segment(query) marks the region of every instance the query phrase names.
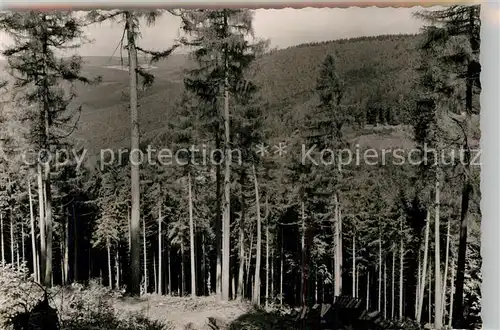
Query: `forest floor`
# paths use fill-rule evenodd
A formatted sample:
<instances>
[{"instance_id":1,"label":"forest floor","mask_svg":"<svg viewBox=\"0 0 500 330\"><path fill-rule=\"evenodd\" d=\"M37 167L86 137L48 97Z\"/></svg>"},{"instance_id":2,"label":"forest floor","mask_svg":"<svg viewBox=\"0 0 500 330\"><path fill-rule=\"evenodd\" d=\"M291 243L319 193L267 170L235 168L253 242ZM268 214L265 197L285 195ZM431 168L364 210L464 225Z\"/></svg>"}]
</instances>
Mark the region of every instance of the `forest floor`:
<instances>
[{"instance_id":1,"label":"forest floor","mask_svg":"<svg viewBox=\"0 0 500 330\"><path fill-rule=\"evenodd\" d=\"M255 308L248 300L232 300L228 302L218 302L215 296L185 297L150 294L134 297L123 295L122 291L112 290L93 281L87 287L80 284L75 284L65 287L52 288L49 293L53 306L57 311L63 323L67 324L66 329L72 329L70 320L77 320L78 329L101 329L105 323L109 325L124 321L128 324L141 319L151 321L159 321L166 326L164 330L228 330L291 329L293 325L292 309L283 306L271 305L267 307ZM155 328L145 327L144 329L157 329ZM114 327L109 327L105 329L114 329ZM136 327L140 325L133 323Z\"/></svg>"},{"instance_id":2,"label":"forest floor","mask_svg":"<svg viewBox=\"0 0 500 330\"><path fill-rule=\"evenodd\" d=\"M117 311L129 313L139 313L151 319L167 322L171 324L175 330L194 329L198 330L211 329L208 325L209 318L214 318L221 329L225 329L229 324L248 312L252 309L250 303L239 301L232 301L224 303L216 302L215 296L190 298L192 297L177 297L153 295L146 295L138 298L128 297L114 298L113 305Z\"/></svg>"}]
</instances>

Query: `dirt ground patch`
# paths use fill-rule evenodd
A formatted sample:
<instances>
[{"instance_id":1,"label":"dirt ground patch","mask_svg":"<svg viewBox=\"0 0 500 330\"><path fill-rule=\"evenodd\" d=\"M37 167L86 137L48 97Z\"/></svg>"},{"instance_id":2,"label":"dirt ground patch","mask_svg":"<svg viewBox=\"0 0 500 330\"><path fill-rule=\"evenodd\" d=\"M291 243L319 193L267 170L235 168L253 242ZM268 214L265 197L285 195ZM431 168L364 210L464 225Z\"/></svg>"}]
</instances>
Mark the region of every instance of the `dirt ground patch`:
<instances>
[{"instance_id":1,"label":"dirt ground patch","mask_svg":"<svg viewBox=\"0 0 500 330\"><path fill-rule=\"evenodd\" d=\"M214 318L218 326L222 329L239 317L251 310L251 305L245 302L232 301L224 303L220 302L216 302L216 296L190 298L192 297L174 297L154 295L149 295L138 298L124 297L115 299L113 303L114 308L119 312L136 313L140 313L152 319L168 322L173 326L175 330L182 330L186 329L199 330L211 329L208 324L210 318Z\"/></svg>"}]
</instances>

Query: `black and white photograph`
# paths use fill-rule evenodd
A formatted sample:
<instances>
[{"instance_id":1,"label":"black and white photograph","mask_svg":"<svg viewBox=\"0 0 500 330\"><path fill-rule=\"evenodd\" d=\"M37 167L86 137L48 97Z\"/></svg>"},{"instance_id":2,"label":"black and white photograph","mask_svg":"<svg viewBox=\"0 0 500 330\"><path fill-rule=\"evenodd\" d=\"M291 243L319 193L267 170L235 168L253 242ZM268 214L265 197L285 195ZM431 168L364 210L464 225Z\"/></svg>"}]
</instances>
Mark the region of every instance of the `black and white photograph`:
<instances>
[{"instance_id":1,"label":"black and white photograph","mask_svg":"<svg viewBox=\"0 0 500 330\"><path fill-rule=\"evenodd\" d=\"M10 330L269 330L482 329L482 311L480 98L481 94L481 4L426 7L258 8L219 7L98 9L90 6L86 9L27 7L0 11L0 328Z\"/></svg>"}]
</instances>

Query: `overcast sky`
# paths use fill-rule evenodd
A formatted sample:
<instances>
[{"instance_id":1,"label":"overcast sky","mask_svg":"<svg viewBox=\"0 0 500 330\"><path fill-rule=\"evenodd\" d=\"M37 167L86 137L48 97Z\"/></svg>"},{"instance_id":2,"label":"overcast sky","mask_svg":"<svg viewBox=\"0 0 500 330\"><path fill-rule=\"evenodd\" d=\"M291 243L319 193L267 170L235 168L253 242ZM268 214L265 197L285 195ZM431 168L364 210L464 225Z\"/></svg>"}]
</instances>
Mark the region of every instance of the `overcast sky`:
<instances>
[{"instance_id":1,"label":"overcast sky","mask_svg":"<svg viewBox=\"0 0 500 330\"><path fill-rule=\"evenodd\" d=\"M387 34L410 33L417 33L422 25L422 22L413 18L411 13L420 8L378 8L374 7L366 8L351 7L344 9L320 8L288 9L256 9L253 23L256 37L271 39L271 47L282 48L308 42L332 40L342 38ZM122 27L116 23L106 23L99 26L94 26L87 29L88 36L94 40L92 44L83 45L79 52L83 56L111 56L117 46L122 34ZM151 49L163 49L172 44L174 39L180 35L180 22L177 18L167 14L159 20L154 27L142 29L141 47ZM0 47L9 42L5 35L0 34Z\"/></svg>"}]
</instances>

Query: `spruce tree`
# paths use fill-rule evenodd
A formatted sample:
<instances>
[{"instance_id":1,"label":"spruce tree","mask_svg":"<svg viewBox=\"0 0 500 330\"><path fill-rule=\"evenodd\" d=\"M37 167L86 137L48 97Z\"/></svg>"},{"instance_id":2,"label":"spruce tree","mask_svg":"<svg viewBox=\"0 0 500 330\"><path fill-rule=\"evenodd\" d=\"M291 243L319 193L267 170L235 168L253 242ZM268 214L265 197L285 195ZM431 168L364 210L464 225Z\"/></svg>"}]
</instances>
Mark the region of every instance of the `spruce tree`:
<instances>
[{"instance_id":1,"label":"spruce tree","mask_svg":"<svg viewBox=\"0 0 500 330\"><path fill-rule=\"evenodd\" d=\"M44 159L48 159L57 148L64 144L64 138L74 130L75 125L75 113L68 107L75 95L73 90L67 91L63 84L69 83L71 87L75 81L90 83L88 79L80 75L81 67L81 58L75 55L68 58L58 58L57 52L77 48L83 35L82 28L84 23L68 11L46 12L30 11L28 12L4 12L0 18L0 28L13 37L14 43L2 52L7 58L10 72L14 79L14 89L15 101L19 107L28 107L23 119L31 126L30 136L32 144L45 153ZM39 199L43 203L44 215L40 214L41 228L45 233L42 244L41 258L43 284L48 287L52 284L52 267L53 215L52 188L51 177L52 173L51 164L46 161L44 165L38 164L39 181L41 185L38 190L45 195Z\"/></svg>"},{"instance_id":2,"label":"spruce tree","mask_svg":"<svg viewBox=\"0 0 500 330\"><path fill-rule=\"evenodd\" d=\"M464 150L461 179L462 183L462 196L460 222L459 249L456 281L455 285L456 289L454 307L455 308L453 326L457 328L465 327L463 309L467 243L468 223L470 203L474 190L474 185L471 179L473 170L471 166L471 148L470 144L471 134L471 117L480 113L476 95L481 89L480 78L481 66L479 62L480 36L480 5L471 6L455 5L442 10L420 12L416 16L432 24L424 29L425 34L422 48L426 51L440 49L448 50L434 55L438 66L449 74L443 78L455 77L455 83L449 84L438 84L433 91L441 98L446 98L451 105L448 111L450 118L462 133L460 138L461 142L459 146ZM460 86L465 86L465 95L459 95Z\"/></svg>"},{"instance_id":3,"label":"spruce tree","mask_svg":"<svg viewBox=\"0 0 500 330\"><path fill-rule=\"evenodd\" d=\"M213 135L216 150L224 150L224 188L222 193L221 165L216 167L216 191L217 201L222 200L216 207L216 218L215 222L217 259L216 267L216 293L223 300L229 300L230 260L231 185L232 178L231 171L231 148L233 144L231 140L231 109L238 102L232 98L241 88L244 73L248 68L254 57L253 49L261 47L261 43L252 44L245 38L252 34L252 13L247 10L220 9L222 10L185 10L175 13L181 17L183 23L182 27L188 36L182 40L184 44L194 48L193 54L198 66L185 81L186 88L196 94L203 103L200 109L206 126Z\"/></svg>"},{"instance_id":4,"label":"spruce tree","mask_svg":"<svg viewBox=\"0 0 500 330\"><path fill-rule=\"evenodd\" d=\"M158 17L163 13L159 10L139 10L135 11L127 10L114 10L110 11L92 10L87 16L88 21L96 23L101 23L105 21L121 20L124 32L120 41L120 45L127 49L129 73L129 90L131 121L131 157L130 161L131 167L131 253L130 257L131 261L131 282L128 288L130 292L135 295L139 295L141 278L140 264L140 169L138 156L140 139L139 132L138 101L138 76L143 77L143 86L150 86L154 80L154 76L139 65L138 60L138 53L151 54L154 61L168 57L177 46L176 45L164 51L159 52L142 49L138 44L141 20L145 20L148 25L153 25ZM123 43L126 38L126 44Z\"/></svg>"},{"instance_id":5,"label":"spruce tree","mask_svg":"<svg viewBox=\"0 0 500 330\"><path fill-rule=\"evenodd\" d=\"M341 209L342 201L339 193L341 181L341 168L337 151L345 146L342 129L350 120L351 116L349 108L342 104L342 100L344 92L344 84L338 73L335 57L328 54L320 67L320 71L316 87L319 102L307 119L305 134L307 150L312 150L311 154L317 163L309 163L303 164L305 171L305 176L307 184L304 188L304 197L310 218L315 219L317 224L327 221L331 222L332 234L332 241L334 261L334 296L340 296L342 291L342 226Z\"/></svg>"}]
</instances>

